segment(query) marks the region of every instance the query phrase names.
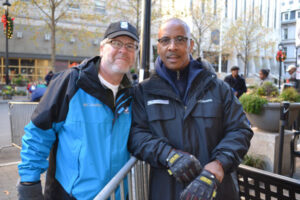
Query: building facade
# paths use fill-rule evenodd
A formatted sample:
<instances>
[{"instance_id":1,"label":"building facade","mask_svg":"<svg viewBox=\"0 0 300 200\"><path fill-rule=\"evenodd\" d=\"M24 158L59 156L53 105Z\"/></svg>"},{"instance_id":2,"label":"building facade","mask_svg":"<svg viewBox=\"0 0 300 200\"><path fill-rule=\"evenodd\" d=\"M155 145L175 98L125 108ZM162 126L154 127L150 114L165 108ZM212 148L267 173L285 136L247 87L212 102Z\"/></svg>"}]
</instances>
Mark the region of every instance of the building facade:
<instances>
[{"instance_id":1,"label":"building facade","mask_svg":"<svg viewBox=\"0 0 300 200\"><path fill-rule=\"evenodd\" d=\"M32 82L39 81L43 81L46 74L50 71L58 72L66 69L75 63L79 63L86 58L97 55L99 55L99 45L106 22L87 20L83 21L81 16L89 14L90 16L105 15L105 1L101 0L91 0L84 2L86 4L68 3L72 1L65 1L65 10L58 11L57 14L65 13L66 17L58 21L56 27L56 60L53 67L50 63L51 57L51 29L47 28L46 16L35 6L27 0L17 1L12 0L9 9L9 16L14 18L14 26L13 37L8 40L9 64L9 79L11 80L20 75ZM5 84L5 52L6 54L5 42L6 42L4 33L1 29L0 38L0 52L0 83ZM5 14L2 6L1 15ZM6 1L0 0L1 5ZM26 10L21 8L26 5ZM44 6L45 11L50 11Z\"/></svg>"},{"instance_id":2,"label":"building facade","mask_svg":"<svg viewBox=\"0 0 300 200\"><path fill-rule=\"evenodd\" d=\"M300 23L300 0L282 0L281 5L282 9L281 16L281 42L283 49L286 53L286 59L284 62L284 72L288 65L289 65L293 64L299 66L300 53L299 52L299 45L296 49L296 32L297 23Z\"/></svg>"},{"instance_id":3,"label":"building facade","mask_svg":"<svg viewBox=\"0 0 300 200\"><path fill-rule=\"evenodd\" d=\"M90 0L64 1L65 5L67 18L61 19L57 24L58 29L56 36L56 60L54 67L50 66L51 50L51 31L47 27L42 13L27 0L23 0L17 1L11 0L10 16L15 18L14 25L15 23L13 38L9 40L9 75L11 79L19 75L26 77L31 81L43 80L44 76L51 70L58 72L67 68L74 63L77 63L88 57L94 56L99 54L99 42L108 23L117 20L128 20L134 24L142 25L142 13L139 17L129 9L119 8L130 5L129 1L137 4L141 13L143 5L141 0L127 0L122 3L112 3L115 1L97 0ZM233 51L229 52L224 52L223 45L228 38L225 39L224 33L230 24L241 18L247 19L247 13L257 10L262 19L261 23L266 27L272 30L265 38L276 41L275 47L267 51L262 51L249 61L248 66L249 75L257 73L260 68L269 68L273 74L278 74L278 64L275 59L278 44L281 38L281 9L283 0L192 0L188 1L170 0L159 0L152 4L152 15L156 15L151 22L151 44L150 67L153 71L156 55L157 33L160 23L165 19L172 17L179 17L185 20L194 32L198 29L193 22L191 10L197 6L202 13L211 12L218 17L218 25L211 27L201 36L202 40L201 46L199 54L195 53L195 57L200 56L210 61L218 72L228 73L233 65L239 65L242 73L244 66L240 53ZM5 83L5 48L2 48L0 50L0 83ZM28 4L30 12L19 10L12 7L21 6L15 3L20 2ZM0 34L0 46L5 47L5 36ZM288 58L292 51L286 46L288 53ZM4 15L4 8L0 12ZM0 0L1 5L5 0ZM194 51L197 52L196 46ZM114 20L111 16L115 16Z\"/></svg>"}]
</instances>

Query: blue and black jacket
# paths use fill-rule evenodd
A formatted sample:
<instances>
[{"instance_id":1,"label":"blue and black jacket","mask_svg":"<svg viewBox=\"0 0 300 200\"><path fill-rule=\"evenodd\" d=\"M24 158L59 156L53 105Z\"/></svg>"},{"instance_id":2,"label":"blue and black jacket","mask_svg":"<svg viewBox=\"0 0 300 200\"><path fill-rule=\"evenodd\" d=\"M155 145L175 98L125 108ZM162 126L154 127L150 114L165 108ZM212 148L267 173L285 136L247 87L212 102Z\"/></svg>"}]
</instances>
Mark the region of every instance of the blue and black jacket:
<instances>
[{"instance_id":1,"label":"blue and black jacket","mask_svg":"<svg viewBox=\"0 0 300 200\"><path fill-rule=\"evenodd\" d=\"M22 182L34 182L40 180L40 174L48 169L45 194L54 195L58 194L55 188L60 187L71 197L78 199L92 199L108 182L121 168L125 164L129 158L129 154L127 150L127 143L131 122L131 90L129 89L130 83L125 75L122 81L116 99L115 104L112 91L102 86L98 77L98 68L100 61L100 57L95 57L84 62L75 68L69 69L53 77L47 90L40 103L34 112L30 122L25 128L25 134L22 140L22 148L21 155L22 161L19 165L19 172ZM47 159L51 149L52 148L51 154L49 160L49 170Z\"/></svg>"}]
</instances>

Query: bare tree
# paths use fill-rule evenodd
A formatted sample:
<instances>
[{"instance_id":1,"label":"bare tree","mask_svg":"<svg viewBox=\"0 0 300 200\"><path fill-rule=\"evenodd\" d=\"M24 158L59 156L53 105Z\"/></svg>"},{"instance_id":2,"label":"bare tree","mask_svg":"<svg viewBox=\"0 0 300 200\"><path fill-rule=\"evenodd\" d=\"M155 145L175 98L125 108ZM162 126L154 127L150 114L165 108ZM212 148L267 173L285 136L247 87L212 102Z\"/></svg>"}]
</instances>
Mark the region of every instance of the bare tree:
<instances>
[{"instance_id":1,"label":"bare tree","mask_svg":"<svg viewBox=\"0 0 300 200\"><path fill-rule=\"evenodd\" d=\"M199 57L201 56L201 52L203 49L204 43L206 47L212 47L211 36L210 34L213 29L218 29L219 25L219 15L220 11L218 10L214 10L211 3L209 1L205 0L195 0L197 1L192 1L191 11L190 9L194 29L193 30L191 34L193 39L195 43L196 52L196 56Z\"/></svg>"},{"instance_id":2,"label":"bare tree","mask_svg":"<svg viewBox=\"0 0 300 200\"><path fill-rule=\"evenodd\" d=\"M84 35L79 33L85 33L85 37L88 32L86 27L92 23L104 21L106 20L104 14L97 15L93 13L91 15L90 11L94 9L90 5L94 5L88 0L32 0L29 2L24 2L18 1L14 4L15 10L18 13L24 12L29 20L33 18L38 18L44 22L51 33L51 57L50 64L54 70L54 68L56 58L57 42L57 33L62 30L61 38L66 38L66 35L70 34L72 31L75 32L74 29L77 29L77 34L75 35ZM66 24L72 24L69 22L73 22L76 21L76 28L71 28ZM35 12L31 12L34 10Z\"/></svg>"},{"instance_id":3,"label":"bare tree","mask_svg":"<svg viewBox=\"0 0 300 200\"><path fill-rule=\"evenodd\" d=\"M263 25L262 24L262 20L256 9L255 12L248 12L246 17L241 17L231 23L225 34L224 39L224 44L223 49L232 55L236 52L238 57L243 61L244 65L244 76L246 77L248 74L248 65L250 60L256 56L260 56L260 53L265 51L274 47L274 41L270 38L266 37L271 30Z\"/></svg>"}]
</instances>

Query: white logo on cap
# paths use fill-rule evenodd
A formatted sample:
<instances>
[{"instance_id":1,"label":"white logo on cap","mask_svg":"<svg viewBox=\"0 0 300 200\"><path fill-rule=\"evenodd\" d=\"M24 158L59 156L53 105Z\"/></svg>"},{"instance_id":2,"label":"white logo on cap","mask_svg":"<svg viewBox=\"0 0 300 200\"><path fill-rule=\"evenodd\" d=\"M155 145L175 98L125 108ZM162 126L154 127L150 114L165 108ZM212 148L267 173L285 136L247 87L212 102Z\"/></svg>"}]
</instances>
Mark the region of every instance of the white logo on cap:
<instances>
[{"instance_id":1,"label":"white logo on cap","mask_svg":"<svg viewBox=\"0 0 300 200\"><path fill-rule=\"evenodd\" d=\"M123 29L128 29L128 23L126 22L120 22L120 27Z\"/></svg>"}]
</instances>

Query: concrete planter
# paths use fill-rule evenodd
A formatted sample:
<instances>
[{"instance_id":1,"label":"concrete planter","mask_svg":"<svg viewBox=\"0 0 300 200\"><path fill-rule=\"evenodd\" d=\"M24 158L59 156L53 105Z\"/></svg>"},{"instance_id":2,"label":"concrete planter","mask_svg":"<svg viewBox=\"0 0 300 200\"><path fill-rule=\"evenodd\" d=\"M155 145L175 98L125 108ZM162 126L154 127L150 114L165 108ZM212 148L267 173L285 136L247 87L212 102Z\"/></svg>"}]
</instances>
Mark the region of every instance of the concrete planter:
<instances>
[{"instance_id":1,"label":"concrete planter","mask_svg":"<svg viewBox=\"0 0 300 200\"><path fill-rule=\"evenodd\" d=\"M26 92L27 91L27 87L25 86L15 86L15 91L18 91L16 92L21 91Z\"/></svg>"},{"instance_id":2,"label":"concrete planter","mask_svg":"<svg viewBox=\"0 0 300 200\"><path fill-rule=\"evenodd\" d=\"M265 131L271 132L275 132L275 133L279 131L280 113L280 103L266 103L268 104L264 105L263 110L260 115L246 113L247 117L251 124L253 126ZM289 122L288 126L291 126L292 124L296 119L300 110L300 103L291 103L290 106L289 117L288 122Z\"/></svg>"}]
</instances>

